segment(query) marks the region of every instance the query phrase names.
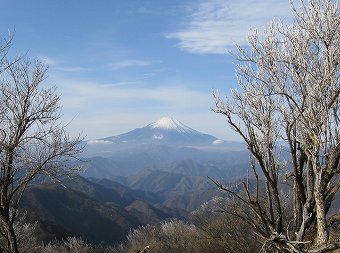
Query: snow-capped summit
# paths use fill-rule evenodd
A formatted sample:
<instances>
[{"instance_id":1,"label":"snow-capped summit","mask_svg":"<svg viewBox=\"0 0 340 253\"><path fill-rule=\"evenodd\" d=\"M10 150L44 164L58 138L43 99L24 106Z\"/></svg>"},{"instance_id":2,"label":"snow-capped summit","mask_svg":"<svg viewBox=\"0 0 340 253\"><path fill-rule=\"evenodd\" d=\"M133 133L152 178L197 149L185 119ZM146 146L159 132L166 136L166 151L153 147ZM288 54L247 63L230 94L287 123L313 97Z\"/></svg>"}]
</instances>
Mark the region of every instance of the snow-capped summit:
<instances>
[{"instance_id":1,"label":"snow-capped summit","mask_svg":"<svg viewBox=\"0 0 340 253\"><path fill-rule=\"evenodd\" d=\"M149 125L152 128L156 128L171 129L175 129L183 127L185 127L184 125L177 120L172 118L173 117L163 117L161 118L155 122Z\"/></svg>"},{"instance_id":2,"label":"snow-capped summit","mask_svg":"<svg viewBox=\"0 0 340 253\"><path fill-rule=\"evenodd\" d=\"M184 133L191 133L198 132L193 129L183 124L177 120L171 117L163 117L161 118L155 122L149 125L148 126L153 129L162 129L176 131Z\"/></svg>"}]
</instances>

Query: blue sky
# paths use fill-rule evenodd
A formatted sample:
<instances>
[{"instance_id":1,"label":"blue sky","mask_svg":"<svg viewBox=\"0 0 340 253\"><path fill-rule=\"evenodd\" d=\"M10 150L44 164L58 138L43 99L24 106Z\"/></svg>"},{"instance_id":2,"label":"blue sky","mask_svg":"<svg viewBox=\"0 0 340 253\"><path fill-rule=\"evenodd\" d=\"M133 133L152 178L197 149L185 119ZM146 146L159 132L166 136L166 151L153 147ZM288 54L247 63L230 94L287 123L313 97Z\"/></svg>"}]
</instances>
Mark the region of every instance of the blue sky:
<instances>
[{"instance_id":1,"label":"blue sky","mask_svg":"<svg viewBox=\"0 0 340 253\"><path fill-rule=\"evenodd\" d=\"M89 139L100 138L123 133L138 127L142 127L164 116L172 116L190 127L226 140L234 140L238 137L227 127L224 118L220 115L215 115L210 109L213 104L212 91L217 90L226 94L237 85L234 74L233 59L226 53L234 48L234 42L246 46L246 38L250 28L262 28L274 18L289 22L291 14L288 0L159 0L27 0L0 0L0 37L5 38L9 31L15 30L14 44L11 53L24 54L43 60L50 68L47 83L57 86L62 97L63 113L63 121L67 122L72 121L68 128L72 134L82 132Z\"/></svg>"}]
</instances>

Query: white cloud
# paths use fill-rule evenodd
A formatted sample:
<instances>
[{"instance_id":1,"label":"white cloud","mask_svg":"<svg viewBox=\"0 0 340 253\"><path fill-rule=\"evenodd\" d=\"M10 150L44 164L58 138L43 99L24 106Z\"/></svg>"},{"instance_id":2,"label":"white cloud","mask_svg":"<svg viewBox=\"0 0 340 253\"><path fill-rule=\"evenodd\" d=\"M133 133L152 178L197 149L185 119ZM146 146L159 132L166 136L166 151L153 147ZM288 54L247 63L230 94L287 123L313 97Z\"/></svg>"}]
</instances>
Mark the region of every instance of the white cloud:
<instances>
[{"instance_id":1,"label":"white cloud","mask_svg":"<svg viewBox=\"0 0 340 253\"><path fill-rule=\"evenodd\" d=\"M92 69L81 67L76 67L72 66L74 67L67 66L63 67L59 66L61 67L53 67L53 70L67 72L80 72L89 71Z\"/></svg>"},{"instance_id":2,"label":"white cloud","mask_svg":"<svg viewBox=\"0 0 340 253\"><path fill-rule=\"evenodd\" d=\"M265 26L274 18L279 19L290 17L291 15L289 2L280 0L265 0L261 1L253 0L244 0L240 1L228 0L204 0L194 7L190 15L187 19L182 28L177 31L165 34L166 38L179 40L178 46L183 50L193 53L206 53L223 54L235 44L245 45L247 34L250 28L261 28Z\"/></svg>"},{"instance_id":3,"label":"white cloud","mask_svg":"<svg viewBox=\"0 0 340 253\"><path fill-rule=\"evenodd\" d=\"M151 65L152 63L148 61L133 59L127 59L129 60L125 60L117 62L110 64L109 65L110 68L114 69L114 70L123 68L138 67L142 67Z\"/></svg>"},{"instance_id":4,"label":"white cloud","mask_svg":"<svg viewBox=\"0 0 340 253\"><path fill-rule=\"evenodd\" d=\"M47 65L51 68L51 70L63 72L79 72L90 71L91 69L83 67L77 66L65 66L62 61L53 57L44 55L37 56L37 58L43 63Z\"/></svg>"},{"instance_id":5,"label":"white cloud","mask_svg":"<svg viewBox=\"0 0 340 253\"><path fill-rule=\"evenodd\" d=\"M56 59L48 56L42 55L36 57L45 64L51 66L55 66L59 64L59 61Z\"/></svg>"},{"instance_id":6,"label":"white cloud","mask_svg":"<svg viewBox=\"0 0 340 253\"><path fill-rule=\"evenodd\" d=\"M135 85L141 83L138 81L122 81L118 82L112 83L103 84L100 86L107 87L122 86L131 85Z\"/></svg>"},{"instance_id":7,"label":"white cloud","mask_svg":"<svg viewBox=\"0 0 340 253\"><path fill-rule=\"evenodd\" d=\"M95 139L93 140L91 140L87 141L87 144L91 145L96 144L107 145L112 144L112 142L103 140L99 140Z\"/></svg>"},{"instance_id":8,"label":"white cloud","mask_svg":"<svg viewBox=\"0 0 340 253\"><path fill-rule=\"evenodd\" d=\"M152 103L162 104L169 107L169 106L187 108L194 108L197 106L205 104L205 106L209 106L209 101L212 95L177 86L170 86L166 85L153 88L148 87L129 85L123 85L126 84L131 84L135 82L121 82L117 84L105 84L88 82L76 80L61 81L60 83L64 83L64 87L62 91L63 97L63 104L65 107L82 108L89 106L93 106L97 108L105 103L105 106L120 106L123 108L127 106L138 106L138 103L143 103L145 105Z\"/></svg>"},{"instance_id":9,"label":"white cloud","mask_svg":"<svg viewBox=\"0 0 340 253\"><path fill-rule=\"evenodd\" d=\"M214 143L211 144L216 145L221 145L226 141L220 140L219 139L212 142Z\"/></svg>"}]
</instances>

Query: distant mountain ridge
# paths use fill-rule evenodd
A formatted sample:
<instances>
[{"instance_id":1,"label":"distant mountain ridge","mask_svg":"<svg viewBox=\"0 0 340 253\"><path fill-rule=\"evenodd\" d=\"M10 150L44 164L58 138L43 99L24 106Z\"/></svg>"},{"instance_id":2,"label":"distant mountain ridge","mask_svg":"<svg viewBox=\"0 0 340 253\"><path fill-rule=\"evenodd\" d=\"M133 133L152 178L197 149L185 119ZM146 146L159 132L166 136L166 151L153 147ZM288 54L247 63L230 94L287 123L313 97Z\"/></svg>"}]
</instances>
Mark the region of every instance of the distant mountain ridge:
<instances>
[{"instance_id":1,"label":"distant mountain ridge","mask_svg":"<svg viewBox=\"0 0 340 253\"><path fill-rule=\"evenodd\" d=\"M135 129L126 133L101 139L90 141L87 150L87 160L86 169L81 175L98 183L102 183L106 186L112 185L110 179L135 191L145 192L140 196L150 204L166 206L170 208L180 208L190 212L197 208L215 194L214 188L207 176L228 182L246 175L248 165L249 152L243 143L223 141L211 135L202 133L170 117L164 117L144 127ZM135 204L128 210L134 210ZM143 206L140 202L137 206Z\"/></svg>"},{"instance_id":2,"label":"distant mountain ridge","mask_svg":"<svg viewBox=\"0 0 340 253\"><path fill-rule=\"evenodd\" d=\"M140 190L135 190L113 181L103 180L88 180L76 175L73 179L66 178L62 180L62 184L47 182L43 184L37 184L29 187L22 200L20 207L28 213L31 221L39 221L39 225L41 232L40 238L46 242L55 239L64 239L68 236L80 236L93 243L113 244L123 240L130 229L143 225L157 223L164 219L175 217L180 218L187 213L184 211L172 209L162 205L163 199L152 192L147 192ZM152 203L158 204L156 207Z\"/></svg>"}]
</instances>

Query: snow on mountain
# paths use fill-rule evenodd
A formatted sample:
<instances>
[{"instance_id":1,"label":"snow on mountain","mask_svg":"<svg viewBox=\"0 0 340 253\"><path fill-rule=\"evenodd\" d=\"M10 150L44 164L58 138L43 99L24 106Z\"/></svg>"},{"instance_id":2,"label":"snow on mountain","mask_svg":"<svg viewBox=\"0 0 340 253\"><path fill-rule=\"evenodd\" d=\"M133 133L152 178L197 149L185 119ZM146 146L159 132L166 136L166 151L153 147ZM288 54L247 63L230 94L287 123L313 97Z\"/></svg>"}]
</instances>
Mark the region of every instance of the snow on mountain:
<instances>
[{"instance_id":1,"label":"snow on mountain","mask_svg":"<svg viewBox=\"0 0 340 253\"><path fill-rule=\"evenodd\" d=\"M162 129L176 131L184 133L200 133L195 130L183 124L177 120L171 117L164 117L147 126L148 127L155 129Z\"/></svg>"}]
</instances>

